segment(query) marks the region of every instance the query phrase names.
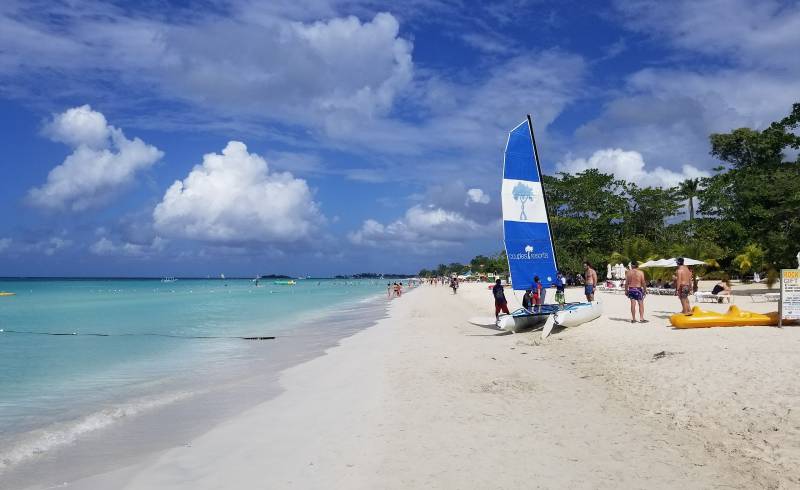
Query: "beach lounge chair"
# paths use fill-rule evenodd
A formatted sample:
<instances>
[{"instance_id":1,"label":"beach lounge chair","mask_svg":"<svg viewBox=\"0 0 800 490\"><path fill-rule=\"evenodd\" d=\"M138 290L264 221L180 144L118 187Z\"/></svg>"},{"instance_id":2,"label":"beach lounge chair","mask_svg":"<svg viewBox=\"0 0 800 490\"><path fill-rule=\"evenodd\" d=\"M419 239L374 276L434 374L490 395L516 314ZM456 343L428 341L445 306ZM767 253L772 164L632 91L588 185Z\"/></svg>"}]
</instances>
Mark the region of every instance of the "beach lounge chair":
<instances>
[{"instance_id":1,"label":"beach lounge chair","mask_svg":"<svg viewBox=\"0 0 800 490\"><path fill-rule=\"evenodd\" d=\"M694 295L696 302L711 302L722 303L724 302L731 303L732 294L714 294L710 292L703 292L697 291Z\"/></svg>"},{"instance_id":2,"label":"beach lounge chair","mask_svg":"<svg viewBox=\"0 0 800 490\"><path fill-rule=\"evenodd\" d=\"M766 293L764 294L751 294L750 296L753 302L778 302L780 299L780 293Z\"/></svg>"}]
</instances>

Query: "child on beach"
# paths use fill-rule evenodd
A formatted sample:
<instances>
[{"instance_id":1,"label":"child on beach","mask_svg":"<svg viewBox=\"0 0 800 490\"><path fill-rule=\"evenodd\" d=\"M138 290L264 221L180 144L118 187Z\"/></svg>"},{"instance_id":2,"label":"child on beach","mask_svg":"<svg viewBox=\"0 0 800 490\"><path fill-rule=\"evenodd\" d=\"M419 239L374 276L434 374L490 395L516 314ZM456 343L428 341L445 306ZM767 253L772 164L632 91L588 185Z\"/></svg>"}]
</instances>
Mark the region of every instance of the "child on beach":
<instances>
[{"instance_id":1,"label":"child on beach","mask_svg":"<svg viewBox=\"0 0 800 490\"><path fill-rule=\"evenodd\" d=\"M539 276L534 276L533 295L534 311L538 311L543 303L544 299L544 293L542 284L541 284Z\"/></svg>"},{"instance_id":2,"label":"child on beach","mask_svg":"<svg viewBox=\"0 0 800 490\"><path fill-rule=\"evenodd\" d=\"M556 281L556 294L555 298L560 308L563 308L565 301L565 291L566 279L561 271L558 271Z\"/></svg>"},{"instance_id":3,"label":"child on beach","mask_svg":"<svg viewBox=\"0 0 800 490\"><path fill-rule=\"evenodd\" d=\"M530 311L532 309L533 305L533 290L529 289L525 291L525 292L522 299L522 307L526 310Z\"/></svg>"}]
</instances>

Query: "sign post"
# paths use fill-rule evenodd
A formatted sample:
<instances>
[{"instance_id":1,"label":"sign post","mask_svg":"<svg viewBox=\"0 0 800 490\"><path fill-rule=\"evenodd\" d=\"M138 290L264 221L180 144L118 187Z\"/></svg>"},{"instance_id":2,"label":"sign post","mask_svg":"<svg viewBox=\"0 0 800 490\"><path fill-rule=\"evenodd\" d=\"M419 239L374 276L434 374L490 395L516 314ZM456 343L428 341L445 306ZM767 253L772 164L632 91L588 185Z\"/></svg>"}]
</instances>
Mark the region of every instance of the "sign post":
<instances>
[{"instance_id":1,"label":"sign post","mask_svg":"<svg viewBox=\"0 0 800 490\"><path fill-rule=\"evenodd\" d=\"M784 320L800 320L800 269L781 269L781 292L779 308L779 322L778 326L782 327Z\"/></svg>"}]
</instances>

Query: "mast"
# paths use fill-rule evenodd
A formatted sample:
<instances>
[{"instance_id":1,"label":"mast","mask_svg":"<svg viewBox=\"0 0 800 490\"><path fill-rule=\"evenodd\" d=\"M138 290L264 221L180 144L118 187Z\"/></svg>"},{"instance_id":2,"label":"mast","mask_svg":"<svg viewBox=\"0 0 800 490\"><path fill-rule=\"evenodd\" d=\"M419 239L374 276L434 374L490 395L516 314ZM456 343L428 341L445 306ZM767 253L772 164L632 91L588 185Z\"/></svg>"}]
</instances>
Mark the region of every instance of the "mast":
<instances>
[{"instance_id":1,"label":"mast","mask_svg":"<svg viewBox=\"0 0 800 490\"><path fill-rule=\"evenodd\" d=\"M542 188L542 195L545 208L545 213L548 215L547 220L548 232L550 236L551 245L553 248L553 259L557 273L560 270L558 264L557 257L549 215L549 211L546 194L544 190L544 175L542 172L535 138L533 128L532 118L530 114L527 114L527 119L534 153L534 157Z\"/></svg>"}]
</instances>

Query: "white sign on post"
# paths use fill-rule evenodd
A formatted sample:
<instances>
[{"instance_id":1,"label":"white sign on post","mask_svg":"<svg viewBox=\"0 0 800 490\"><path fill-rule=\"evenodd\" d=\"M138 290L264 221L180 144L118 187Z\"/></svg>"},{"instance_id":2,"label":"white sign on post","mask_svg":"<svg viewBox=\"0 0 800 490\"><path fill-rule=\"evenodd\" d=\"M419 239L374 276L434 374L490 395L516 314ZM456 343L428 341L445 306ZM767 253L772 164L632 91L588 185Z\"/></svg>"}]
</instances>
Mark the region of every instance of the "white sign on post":
<instances>
[{"instance_id":1,"label":"white sign on post","mask_svg":"<svg viewBox=\"0 0 800 490\"><path fill-rule=\"evenodd\" d=\"M800 320L800 269L781 269L781 291L780 314L780 324L782 325L783 320Z\"/></svg>"}]
</instances>

